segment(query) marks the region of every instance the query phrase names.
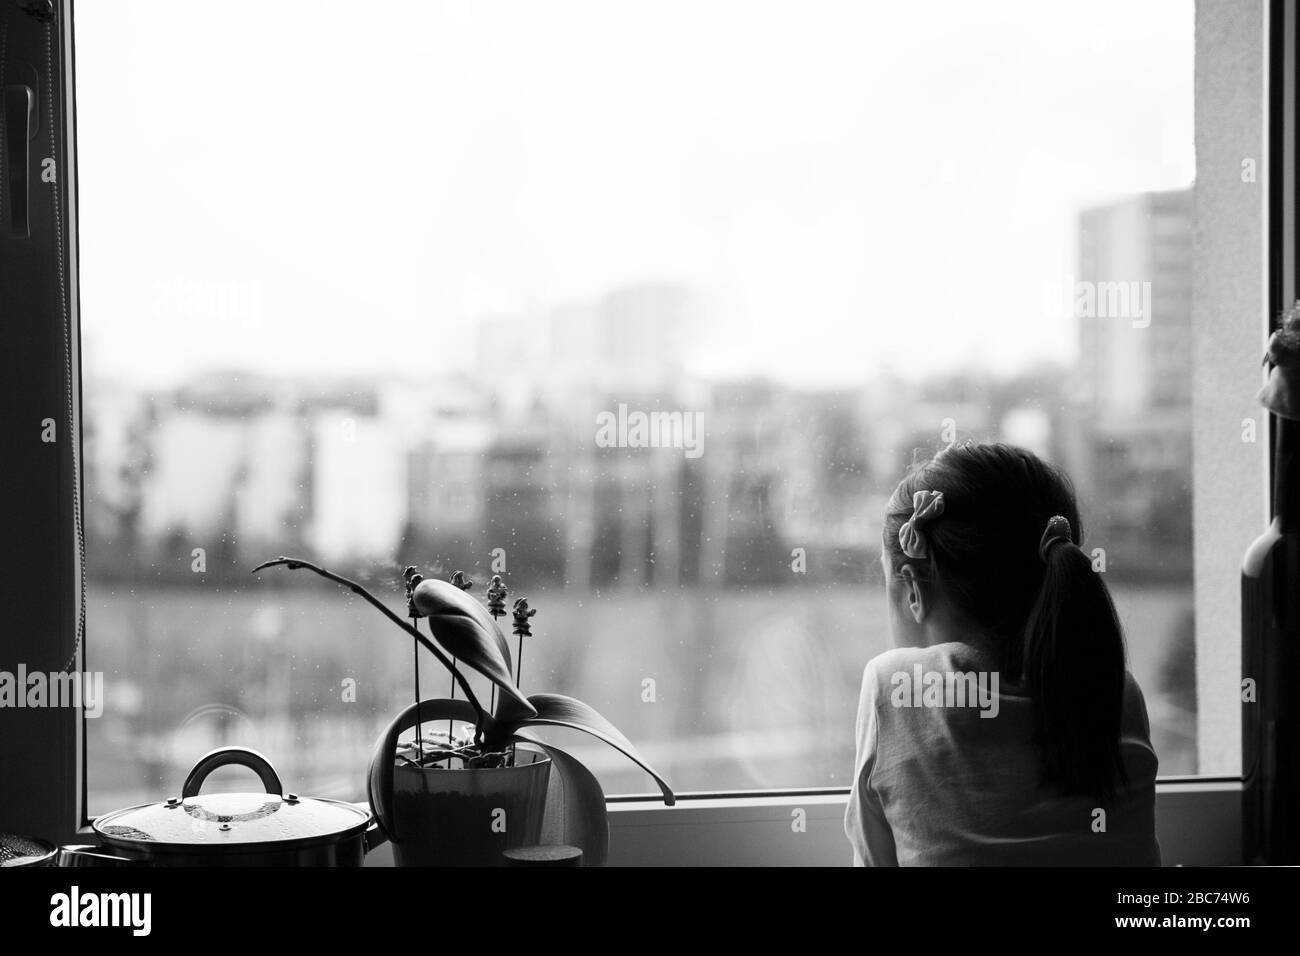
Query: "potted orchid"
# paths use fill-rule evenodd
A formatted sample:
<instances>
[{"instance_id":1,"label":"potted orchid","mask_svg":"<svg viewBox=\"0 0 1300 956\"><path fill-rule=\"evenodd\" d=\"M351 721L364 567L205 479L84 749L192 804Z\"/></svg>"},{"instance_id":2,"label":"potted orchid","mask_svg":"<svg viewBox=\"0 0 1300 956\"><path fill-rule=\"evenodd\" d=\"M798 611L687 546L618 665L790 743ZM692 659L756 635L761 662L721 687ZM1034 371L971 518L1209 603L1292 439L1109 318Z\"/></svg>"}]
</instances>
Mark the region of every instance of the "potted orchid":
<instances>
[{"instance_id":1,"label":"potted orchid","mask_svg":"<svg viewBox=\"0 0 1300 956\"><path fill-rule=\"evenodd\" d=\"M440 662L452 676L453 697L421 700L420 696L391 722L378 741L368 771L368 797L377 821L392 842L397 865L500 865L505 850L542 844L566 844L582 849L584 865L603 865L609 840L603 793L593 774L574 757L532 735L531 728L551 726L582 730L620 751L654 778L668 806L676 802L671 788L612 723L582 701L559 694L522 694L506 638L496 621L505 614L506 587L498 575L492 579L486 607L467 593L472 584L458 571L450 582L424 577L410 566L403 573L409 622L401 618L358 583L301 559L281 557L259 565L253 573L275 566L309 570L360 595ZM520 598L511 609L513 630L520 642L531 633L531 619L536 611ZM466 668L486 678L491 688L491 701L485 707L464 674ZM402 744L400 737L414 728L415 739ZM429 636L417 628L421 618L428 625Z\"/></svg>"}]
</instances>

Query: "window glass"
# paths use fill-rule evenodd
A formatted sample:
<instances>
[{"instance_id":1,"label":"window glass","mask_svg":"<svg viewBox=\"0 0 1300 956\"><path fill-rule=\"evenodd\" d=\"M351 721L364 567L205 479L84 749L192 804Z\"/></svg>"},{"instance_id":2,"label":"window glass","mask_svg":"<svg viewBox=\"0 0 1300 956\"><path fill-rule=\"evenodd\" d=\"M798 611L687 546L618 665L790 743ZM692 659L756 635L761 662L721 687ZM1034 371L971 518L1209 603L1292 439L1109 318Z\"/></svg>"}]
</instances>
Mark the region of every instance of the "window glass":
<instances>
[{"instance_id":1,"label":"window glass","mask_svg":"<svg viewBox=\"0 0 1300 956\"><path fill-rule=\"evenodd\" d=\"M107 707L88 727L91 812L172 793L199 754L227 742L259 748L299 792L363 800L365 768L377 731L414 696L411 642L354 596L303 573L248 571L276 554L303 555L358 579L403 611L400 570L408 562L441 577L465 570L480 596L495 564L538 612L524 654L523 689L577 695L614 721L680 791L848 786L860 670L890 642L879 565L882 506L910 459L955 438L1005 438L1062 462L1078 481L1089 548L1098 548L1127 631L1132 667L1146 693L1162 773L1213 772L1197 765L1191 569L1190 354L1193 6L1190 0L1132 3L575 2L387 3L381 16L359 4L221 2L80 4L77 21L90 668L105 671ZM602 745L564 738L614 793L646 792L650 780ZM638 417L656 413L662 442L635 448ZM426 658L420 692L443 696L451 681Z\"/></svg>"}]
</instances>

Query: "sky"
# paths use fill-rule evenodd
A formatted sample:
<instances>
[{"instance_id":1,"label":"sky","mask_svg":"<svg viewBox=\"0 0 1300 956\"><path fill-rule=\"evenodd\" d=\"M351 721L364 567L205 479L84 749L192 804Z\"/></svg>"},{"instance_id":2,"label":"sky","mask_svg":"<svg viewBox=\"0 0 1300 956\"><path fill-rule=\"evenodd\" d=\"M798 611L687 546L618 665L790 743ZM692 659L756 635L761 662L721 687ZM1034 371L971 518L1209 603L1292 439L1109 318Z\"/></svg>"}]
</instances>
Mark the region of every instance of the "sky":
<instances>
[{"instance_id":1,"label":"sky","mask_svg":"<svg viewBox=\"0 0 1300 956\"><path fill-rule=\"evenodd\" d=\"M699 295L687 363L702 376L763 375L796 385L857 384L883 368L918 378L976 366L1003 373L1073 357L1078 333L1069 316L1045 314L1045 294L1074 274L1078 210L1141 191L1189 187L1194 177L1192 0L833 2L829 0L493 0L386 3L114 0L75 8L82 317L86 373L154 385L179 384L211 367L303 375L422 373L468 367L480 319L502 315L535 316L639 281L682 281Z\"/></svg>"}]
</instances>

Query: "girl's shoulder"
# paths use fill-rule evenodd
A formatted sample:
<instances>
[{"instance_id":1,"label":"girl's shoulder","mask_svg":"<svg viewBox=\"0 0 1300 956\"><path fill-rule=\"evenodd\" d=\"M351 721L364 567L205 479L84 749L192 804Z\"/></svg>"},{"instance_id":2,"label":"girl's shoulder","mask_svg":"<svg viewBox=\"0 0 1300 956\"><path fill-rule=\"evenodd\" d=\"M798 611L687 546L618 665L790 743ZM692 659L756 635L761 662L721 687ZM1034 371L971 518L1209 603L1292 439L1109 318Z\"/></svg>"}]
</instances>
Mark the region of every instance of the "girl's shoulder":
<instances>
[{"instance_id":1,"label":"girl's shoulder","mask_svg":"<svg viewBox=\"0 0 1300 956\"><path fill-rule=\"evenodd\" d=\"M918 665L926 668L934 664L937 659L933 653L934 647L917 647L904 646L894 647L880 653L867 662L863 675L864 688L871 686L878 688L888 687L892 676L899 672L909 673Z\"/></svg>"},{"instance_id":2,"label":"girl's shoulder","mask_svg":"<svg viewBox=\"0 0 1300 956\"><path fill-rule=\"evenodd\" d=\"M977 648L957 641L922 647L897 647L884 651L869 661L864 672L864 679L868 676L887 685L892 675L899 673L913 674L918 666L925 672L967 671L979 669L981 660Z\"/></svg>"},{"instance_id":3,"label":"girl's shoulder","mask_svg":"<svg viewBox=\"0 0 1300 956\"><path fill-rule=\"evenodd\" d=\"M863 672L862 699L884 700L901 684L908 686L922 685L934 675L938 675L941 682L948 682L953 674L972 674L978 677L979 672L989 670L988 662L981 658L976 648L958 641L922 647L896 647L879 654L868 662Z\"/></svg>"}]
</instances>

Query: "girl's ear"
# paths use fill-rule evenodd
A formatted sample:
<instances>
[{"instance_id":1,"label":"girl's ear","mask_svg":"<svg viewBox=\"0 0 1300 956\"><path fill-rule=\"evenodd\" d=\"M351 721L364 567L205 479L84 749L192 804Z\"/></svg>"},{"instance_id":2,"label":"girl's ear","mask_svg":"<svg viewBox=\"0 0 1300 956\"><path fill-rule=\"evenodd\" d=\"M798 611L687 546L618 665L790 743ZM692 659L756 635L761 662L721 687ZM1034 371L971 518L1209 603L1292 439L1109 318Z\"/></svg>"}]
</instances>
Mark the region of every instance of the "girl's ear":
<instances>
[{"instance_id":1,"label":"girl's ear","mask_svg":"<svg viewBox=\"0 0 1300 956\"><path fill-rule=\"evenodd\" d=\"M906 590L905 597L909 610L917 624L921 624L924 620L927 611L925 599L920 580L917 576L913 567L909 564L904 564L900 570L900 574L903 579Z\"/></svg>"}]
</instances>

